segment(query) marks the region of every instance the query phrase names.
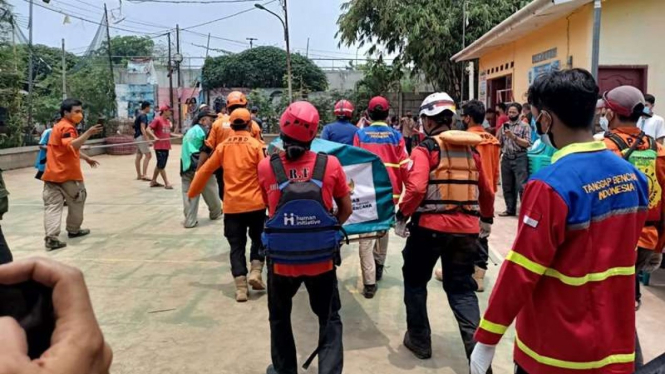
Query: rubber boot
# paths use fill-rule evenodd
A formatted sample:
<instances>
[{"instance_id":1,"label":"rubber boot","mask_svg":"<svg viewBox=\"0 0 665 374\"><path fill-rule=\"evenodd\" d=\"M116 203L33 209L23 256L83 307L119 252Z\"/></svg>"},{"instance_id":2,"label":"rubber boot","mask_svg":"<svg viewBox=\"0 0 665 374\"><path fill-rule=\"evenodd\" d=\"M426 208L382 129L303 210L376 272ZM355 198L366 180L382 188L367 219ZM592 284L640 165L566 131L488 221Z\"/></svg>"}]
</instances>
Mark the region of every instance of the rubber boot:
<instances>
[{"instance_id":1,"label":"rubber boot","mask_svg":"<svg viewBox=\"0 0 665 374\"><path fill-rule=\"evenodd\" d=\"M486 271L486 270L476 266L475 269L473 276L474 279L478 285L477 293L478 292L484 292L484 279Z\"/></svg>"},{"instance_id":2,"label":"rubber boot","mask_svg":"<svg viewBox=\"0 0 665 374\"><path fill-rule=\"evenodd\" d=\"M251 269L248 282L252 289L258 291L265 290L266 286L262 279L262 274L264 263L254 259L251 263Z\"/></svg>"},{"instance_id":3,"label":"rubber boot","mask_svg":"<svg viewBox=\"0 0 665 374\"><path fill-rule=\"evenodd\" d=\"M234 279L236 288L236 301L239 302L246 302L248 299L248 290L247 277L245 276L239 276Z\"/></svg>"}]
</instances>

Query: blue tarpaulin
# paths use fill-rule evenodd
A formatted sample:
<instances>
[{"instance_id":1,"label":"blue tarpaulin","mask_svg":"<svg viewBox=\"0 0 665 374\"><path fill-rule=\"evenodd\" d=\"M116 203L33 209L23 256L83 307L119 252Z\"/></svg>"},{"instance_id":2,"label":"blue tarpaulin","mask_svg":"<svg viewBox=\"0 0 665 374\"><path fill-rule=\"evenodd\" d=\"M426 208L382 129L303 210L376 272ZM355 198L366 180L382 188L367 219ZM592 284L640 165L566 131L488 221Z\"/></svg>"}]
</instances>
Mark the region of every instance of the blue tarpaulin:
<instances>
[{"instance_id":1,"label":"blue tarpaulin","mask_svg":"<svg viewBox=\"0 0 665 374\"><path fill-rule=\"evenodd\" d=\"M389 230L394 221L394 209L392 185L387 171L380 158L376 155L360 148L319 139L314 139L311 148L313 152L329 154L338 158L345 171L348 183L351 189L351 194L353 213L343 227L349 235L369 233ZM281 139L277 138L268 146L268 153L272 154L283 149Z\"/></svg>"}]
</instances>

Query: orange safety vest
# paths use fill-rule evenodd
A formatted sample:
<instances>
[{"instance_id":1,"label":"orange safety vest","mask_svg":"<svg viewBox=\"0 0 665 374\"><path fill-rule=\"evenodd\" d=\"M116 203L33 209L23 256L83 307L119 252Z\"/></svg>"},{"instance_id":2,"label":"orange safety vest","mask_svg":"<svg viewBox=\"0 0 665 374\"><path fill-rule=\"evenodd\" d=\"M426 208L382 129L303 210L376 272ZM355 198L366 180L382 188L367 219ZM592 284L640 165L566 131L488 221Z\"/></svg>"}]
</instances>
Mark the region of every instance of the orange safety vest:
<instances>
[{"instance_id":1,"label":"orange safety vest","mask_svg":"<svg viewBox=\"0 0 665 374\"><path fill-rule=\"evenodd\" d=\"M452 144L450 136L441 136L446 133L425 140L421 145L426 147L430 152L439 151L439 164L430 172L426 196L417 212L424 214L446 214L460 212L476 216L480 215L479 198L479 189L478 185L480 173L474 159L471 144L478 144L481 140L480 136L468 133L471 137L466 137L458 144Z\"/></svg>"}]
</instances>

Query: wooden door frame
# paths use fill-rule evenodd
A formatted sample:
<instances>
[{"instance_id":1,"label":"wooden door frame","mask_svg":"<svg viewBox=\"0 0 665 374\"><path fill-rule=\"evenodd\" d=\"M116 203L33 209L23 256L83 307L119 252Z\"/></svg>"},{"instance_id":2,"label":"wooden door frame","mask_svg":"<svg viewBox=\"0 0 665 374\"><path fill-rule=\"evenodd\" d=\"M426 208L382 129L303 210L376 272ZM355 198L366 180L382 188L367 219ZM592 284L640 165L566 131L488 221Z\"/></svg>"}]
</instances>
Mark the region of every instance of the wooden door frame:
<instances>
[{"instance_id":1,"label":"wooden door frame","mask_svg":"<svg viewBox=\"0 0 665 374\"><path fill-rule=\"evenodd\" d=\"M603 69L626 70L641 70L643 79L642 84L644 88L644 93L648 92L648 65L599 65L599 76L600 74L600 70Z\"/></svg>"}]
</instances>

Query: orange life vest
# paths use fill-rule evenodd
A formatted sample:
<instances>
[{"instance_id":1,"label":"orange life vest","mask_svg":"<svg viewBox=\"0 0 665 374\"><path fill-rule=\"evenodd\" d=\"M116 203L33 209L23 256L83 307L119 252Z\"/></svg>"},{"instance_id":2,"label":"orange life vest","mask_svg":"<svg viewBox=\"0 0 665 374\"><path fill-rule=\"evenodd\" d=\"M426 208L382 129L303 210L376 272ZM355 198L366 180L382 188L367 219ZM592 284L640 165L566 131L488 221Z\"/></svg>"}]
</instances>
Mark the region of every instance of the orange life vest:
<instances>
[{"instance_id":1,"label":"orange life vest","mask_svg":"<svg viewBox=\"0 0 665 374\"><path fill-rule=\"evenodd\" d=\"M460 141L454 141L456 135L463 136L455 131L455 135L443 133L435 137L426 139L421 145L426 147L430 152L439 151L439 164L430 173L426 197L416 211L425 214L445 214L459 212L477 216L481 213L478 200L479 194L478 182L480 174L476 163L473 157L472 145L480 143L483 139L476 134L466 133Z\"/></svg>"}]
</instances>

